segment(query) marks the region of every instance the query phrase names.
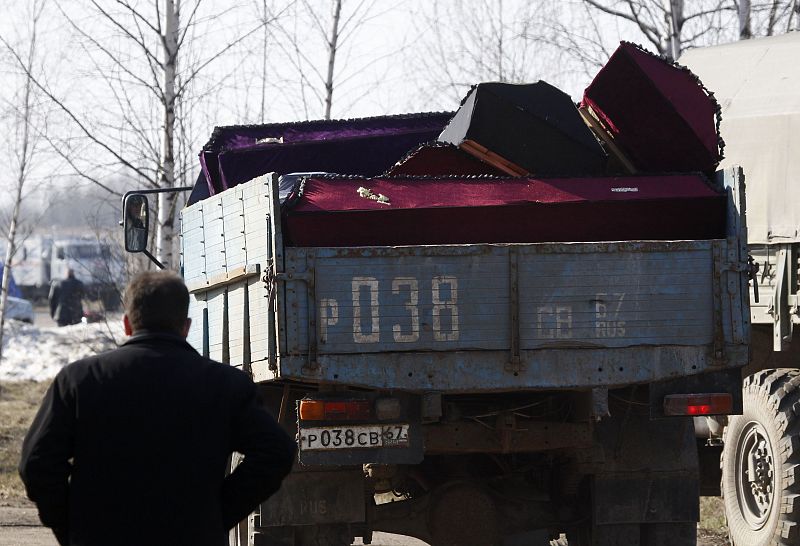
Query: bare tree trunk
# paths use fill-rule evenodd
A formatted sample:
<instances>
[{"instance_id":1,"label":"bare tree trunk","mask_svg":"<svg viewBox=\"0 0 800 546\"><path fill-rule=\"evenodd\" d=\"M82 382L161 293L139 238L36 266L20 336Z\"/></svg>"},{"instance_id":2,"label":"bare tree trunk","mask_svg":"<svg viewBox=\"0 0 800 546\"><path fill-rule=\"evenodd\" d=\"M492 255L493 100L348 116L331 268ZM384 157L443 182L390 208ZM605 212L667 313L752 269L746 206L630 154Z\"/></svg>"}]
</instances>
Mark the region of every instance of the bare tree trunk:
<instances>
[{"instance_id":1,"label":"bare tree trunk","mask_svg":"<svg viewBox=\"0 0 800 546\"><path fill-rule=\"evenodd\" d=\"M12 273L12 261L16 251L15 245L22 193L22 188L24 184L25 174L25 170L20 168L17 184L17 189L12 216L7 237L7 247L4 261L3 274L0 296L0 362L2 359L4 331L6 319L6 311L8 303L8 295ZM25 129L27 132L27 123Z\"/></svg>"},{"instance_id":2,"label":"bare tree trunk","mask_svg":"<svg viewBox=\"0 0 800 546\"><path fill-rule=\"evenodd\" d=\"M773 0L770 9L767 23L766 36L772 36L774 32L775 25L777 20L777 11L779 6L780 0Z\"/></svg>"},{"instance_id":3,"label":"bare tree trunk","mask_svg":"<svg viewBox=\"0 0 800 546\"><path fill-rule=\"evenodd\" d=\"M751 0L739 0L738 5L739 33L739 39L742 40L752 38L751 19Z\"/></svg>"},{"instance_id":4,"label":"bare tree trunk","mask_svg":"<svg viewBox=\"0 0 800 546\"><path fill-rule=\"evenodd\" d=\"M267 56L268 48L269 26L267 25L268 17L268 11L267 0L262 0L263 18L264 26L263 30L262 51L262 73L261 90L260 113L260 122L264 124L266 115L265 110L266 97L267 75Z\"/></svg>"},{"instance_id":5,"label":"bare tree trunk","mask_svg":"<svg viewBox=\"0 0 800 546\"><path fill-rule=\"evenodd\" d=\"M6 239L7 245L4 262L2 282L0 286L0 360L2 360L3 341L9 290L13 267L13 259L15 255L20 212L23 195L23 191L29 172L29 166L34 150L31 139L32 107L34 84L31 76L36 55L36 44L38 19L42 12L42 3L33 6L33 19L25 70L26 75L23 93L23 101L19 112L15 114L22 127L21 141L19 142L18 165L13 211Z\"/></svg>"},{"instance_id":6,"label":"bare tree trunk","mask_svg":"<svg viewBox=\"0 0 800 546\"><path fill-rule=\"evenodd\" d=\"M164 51L163 72L163 89L164 123L162 137L161 168L159 188L175 188L175 164L174 149L176 85L180 0L165 0L165 20L163 42ZM173 254L175 193L160 193L158 200L158 219L156 239L156 258L168 268L174 267Z\"/></svg>"},{"instance_id":7,"label":"bare tree trunk","mask_svg":"<svg viewBox=\"0 0 800 546\"><path fill-rule=\"evenodd\" d=\"M673 60L678 59L682 50L681 31L684 19L683 12L683 0L665 0L666 4L666 11L669 41L668 48L668 56Z\"/></svg>"},{"instance_id":8,"label":"bare tree trunk","mask_svg":"<svg viewBox=\"0 0 800 546\"><path fill-rule=\"evenodd\" d=\"M505 82L503 67L504 52L503 35L504 28L503 19L503 4L502 0L498 0L498 38L497 42L498 56L498 81Z\"/></svg>"},{"instance_id":9,"label":"bare tree trunk","mask_svg":"<svg viewBox=\"0 0 800 546\"><path fill-rule=\"evenodd\" d=\"M326 93L325 104L325 119L331 119L332 96L334 89L334 73L335 59L337 51L337 44L339 36L339 25L341 10L341 0L335 0L331 34L328 41L329 51L327 76L325 84Z\"/></svg>"},{"instance_id":10,"label":"bare tree trunk","mask_svg":"<svg viewBox=\"0 0 800 546\"><path fill-rule=\"evenodd\" d=\"M793 0L792 10L795 20L795 31L800 31L800 0ZM788 20L791 21L791 15Z\"/></svg>"}]
</instances>

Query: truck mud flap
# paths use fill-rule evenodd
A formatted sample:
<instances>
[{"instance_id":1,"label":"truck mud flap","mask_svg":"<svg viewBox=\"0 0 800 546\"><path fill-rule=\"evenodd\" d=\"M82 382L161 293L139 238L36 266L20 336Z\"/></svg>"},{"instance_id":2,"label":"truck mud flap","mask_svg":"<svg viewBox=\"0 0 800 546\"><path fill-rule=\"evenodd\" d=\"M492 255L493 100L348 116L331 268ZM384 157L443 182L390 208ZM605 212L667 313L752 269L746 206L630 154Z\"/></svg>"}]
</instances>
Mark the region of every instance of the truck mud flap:
<instances>
[{"instance_id":1,"label":"truck mud flap","mask_svg":"<svg viewBox=\"0 0 800 546\"><path fill-rule=\"evenodd\" d=\"M594 481L594 520L597 525L632 523L695 522L700 518L697 509L698 479L696 474L688 472L666 472L644 475L597 475Z\"/></svg>"},{"instance_id":2,"label":"truck mud flap","mask_svg":"<svg viewBox=\"0 0 800 546\"><path fill-rule=\"evenodd\" d=\"M274 527L296 525L308 525L332 523L360 523L365 521L365 497L363 481L363 474L361 470L350 470L346 471L330 471L296 472L286 477L280 490L261 505L260 527Z\"/></svg>"}]
</instances>

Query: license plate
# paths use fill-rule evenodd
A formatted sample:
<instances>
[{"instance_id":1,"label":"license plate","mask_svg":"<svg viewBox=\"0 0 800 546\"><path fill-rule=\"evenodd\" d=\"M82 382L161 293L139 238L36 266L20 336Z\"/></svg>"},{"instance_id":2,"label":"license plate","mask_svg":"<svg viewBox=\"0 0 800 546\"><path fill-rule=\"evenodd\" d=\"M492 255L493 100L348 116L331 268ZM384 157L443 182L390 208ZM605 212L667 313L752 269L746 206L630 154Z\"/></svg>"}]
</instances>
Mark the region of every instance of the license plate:
<instances>
[{"instance_id":1,"label":"license plate","mask_svg":"<svg viewBox=\"0 0 800 546\"><path fill-rule=\"evenodd\" d=\"M300 449L306 451L317 450L372 448L395 447L407 447L409 443L409 424L394 424L392 425L364 425L304 428L300 428Z\"/></svg>"}]
</instances>

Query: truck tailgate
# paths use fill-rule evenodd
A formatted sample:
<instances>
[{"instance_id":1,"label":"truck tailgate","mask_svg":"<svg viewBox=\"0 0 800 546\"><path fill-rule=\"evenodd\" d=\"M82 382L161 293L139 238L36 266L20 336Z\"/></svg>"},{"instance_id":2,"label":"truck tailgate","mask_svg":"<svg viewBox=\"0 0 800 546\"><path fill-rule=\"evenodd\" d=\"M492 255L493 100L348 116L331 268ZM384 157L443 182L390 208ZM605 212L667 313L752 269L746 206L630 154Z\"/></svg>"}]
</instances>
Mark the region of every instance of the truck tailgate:
<instances>
[{"instance_id":1,"label":"truck tailgate","mask_svg":"<svg viewBox=\"0 0 800 546\"><path fill-rule=\"evenodd\" d=\"M739 236L716 240L328 248L283 248L279 223L274 221L278 203L268 192L278 181L263 176L184 210L184 270L193 294L192 315L199 328L191 342L211 356L249 369L257 380L283 379L330 382L376 388L453 392L610 386L653 381L746 364L749 315L746 278ZM200 231L216 221L224 233L213 249ZM241 231L235 243L227 245L225 232ZM230 230L222 229L229 214L240 219L229 219Z\"/></svg>"}]
</instances>

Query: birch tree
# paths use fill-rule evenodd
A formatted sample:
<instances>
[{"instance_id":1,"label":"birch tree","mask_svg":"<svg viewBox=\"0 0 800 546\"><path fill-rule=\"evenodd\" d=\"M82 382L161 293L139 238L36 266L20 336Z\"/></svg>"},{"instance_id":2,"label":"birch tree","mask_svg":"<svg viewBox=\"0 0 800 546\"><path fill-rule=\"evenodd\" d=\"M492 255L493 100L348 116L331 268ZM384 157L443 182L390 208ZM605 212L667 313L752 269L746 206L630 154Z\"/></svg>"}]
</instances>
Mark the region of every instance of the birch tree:
<instances>
[{"instance_id":1,"label":"birch tree","mask_svg":"<svg viewBox=\"0 0 800 546\"><path fill-rule=\"evenodd\" d=\"M548 22L556 21L563 12L558 1L523 2L512 0L477 0L468 4L464 3L435 0L421 5L414 18L419 23L412 41L416 43L407 62L416 68L417 86L429 108L453 108L474 83L485 81L517 83L546 79L554 83L561 79L564 67L557 62L559 51L546 39L544 31Z\"/></svg>"},{"instance_id":2,"label":"birch tree","mask_svg":"<svg viewBox=\"0 0 800 546\"><path fill-rule=\"evenodd\" d=\"M238 68L247 52L245 45L267 21L254 21L241 28L236 20L237 8L206 6L202 0L158 0L152 3L141 0L55 0L62 18L74 38L71 47L78 75L69 93L52 90L34 76L34 83L60 110L71 127L65 137L51 140L52 147L82 179L106 189L112 195L116 193L106 182L110 177L125 177L127 186L166 189L190 185L196 172L196 161L175 157L178 149L194 157L199 146L194 143L181 147L179 142L193 139L185 131L192 125L177 118L176 112L195 113L185 103L211 93L219 81L228 77ZM177 193L161 193L157 199L155 255L167 267L176 268L174 225L178 202ZM237 28L237 32L221 35L226 29L221 23L224 17ZM213 36L212 45L199 43Z\"/></svg>"},{"instance_id":3,"label":"birch tree","mask_svg":"<svg viewBox=\"0 0 800 546\"><path fill-rule=\"evenodd\" d=\"M6 132L9 156L5 173L12 198L11 209L6 236L6 250L3 263L3 275L0 287L0 359L2 359L3 336L5 327L9 290L17 248L23 231L21 212L24 198L28 195L28 185L34 165L38 159L42 141L38 134L45 130L42 117L38 109L42 107L39 95L30 75L39 70L39 59L40 55L39 34L40 21L44 12L46 0L34 0L27 8L21 34L15 44L10 37L0 36L0 43L12 60L11 65L13 69L18 58L25 64L22 72L15 70L17 78L7 78L6 83L17 81L21 82L13 95L6 103L7 120L10 124L10 130Z\"/></svg>"},{"instance_id":4,"label":"birch tree","mask_svg":"<svg viewBox=\"0 0 800 546\"><path fill-rule=\"evenodd\" d=\"M590 9L590 16L599 17L610 16L628 25L628 30L623 29L623 38L636 41L642 36L648 45L669 59L677 59L685 48L711 45L758 36L766 36L791 31L796 20L800 21L797 11L798 0L699 0L692 2L681 0L581 0L584 5Z\"/></svg>"},{"instance_id":5,"label":"birch tree","mask_svg":"<svg viewBox=\"0 0 800 546\"><path fill-rule=\"evenodd\" d=\"M380 76L371 77L378 65L396 55L397 50L385 51L382 42L366 41L370 36L366 32L374 22L399 9L404 2L382 3L377 0L330 0L323 2L308 0L301 0L288 5L286 25L277 25L271 28L276 36L274 47L281 54L273 68L277 72L281 64L286 66L276 77L290 83L282 89L279 99L287 99L289 108L295 112L297 117L331 119L335 112L348 112L381 85L388 83Z\"/></svg>"}]
</instances>

